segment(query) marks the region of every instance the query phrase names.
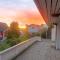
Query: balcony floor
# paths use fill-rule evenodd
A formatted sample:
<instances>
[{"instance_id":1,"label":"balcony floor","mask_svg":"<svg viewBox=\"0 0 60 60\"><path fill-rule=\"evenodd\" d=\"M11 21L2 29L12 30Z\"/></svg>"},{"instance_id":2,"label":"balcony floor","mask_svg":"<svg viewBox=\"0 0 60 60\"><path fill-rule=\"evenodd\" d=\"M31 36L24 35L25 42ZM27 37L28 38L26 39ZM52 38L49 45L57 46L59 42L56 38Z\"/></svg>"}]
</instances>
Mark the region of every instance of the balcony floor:
<instances>
[{"instance_id":1,"label":"balcony floor","mask_svg":"<svg viewBox=\"0 0 60 60\"><path fill-rule=\"evenodd\" d=\"M52 44L51 46L52 42L48 40L45 41L44 39L43 41L34 43L34 44L25 51L23 52L25 53L23 53L14 59L15 60L60 60L60 50L56 50L53 46L52 48Z\"/></svg>"}]
</instances>

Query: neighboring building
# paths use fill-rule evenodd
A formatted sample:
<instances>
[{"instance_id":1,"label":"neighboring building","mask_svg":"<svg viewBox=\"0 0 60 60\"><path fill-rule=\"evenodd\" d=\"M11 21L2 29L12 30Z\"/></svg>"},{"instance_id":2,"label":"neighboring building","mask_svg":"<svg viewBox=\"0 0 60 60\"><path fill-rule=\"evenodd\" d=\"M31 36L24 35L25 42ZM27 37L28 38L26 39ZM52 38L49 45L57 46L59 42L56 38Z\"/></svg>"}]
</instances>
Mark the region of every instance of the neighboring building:
<instances>
[{"instance_id":1,"label":"neighboring building","mask_svg":"<svg viewBox=\"0 0 60 60\"><path fill-rule=\"evenodd\" d=\"M0 22L0 40L3 40L5 36L5 31L6 31L8 27L7 24Z\"/></svg>"},{"instance_id":2,"label":"neighboring building","mask_svg":"<svg viewBox=\"0 0 60 60\"><path fill-rule=\"evenodd\" d=\"M31 25L26 26L28 27L28 31L31 35L31 33L36 33L40 31L40 25L31 24Z\"/></svg>"},{"instance_id":3,"label":"neighboring building","mask_svg":"<svg viewBox=\"0 0 60 60\"><path fill-rule=\"evenodd\" d=\"M25 34L26 33L30 34L31 36L31 34L40 32L40 25L32 24L28 25L27 24L25 29L20 29L20 32L21 36Z\"/></svg>"}]
</instances>

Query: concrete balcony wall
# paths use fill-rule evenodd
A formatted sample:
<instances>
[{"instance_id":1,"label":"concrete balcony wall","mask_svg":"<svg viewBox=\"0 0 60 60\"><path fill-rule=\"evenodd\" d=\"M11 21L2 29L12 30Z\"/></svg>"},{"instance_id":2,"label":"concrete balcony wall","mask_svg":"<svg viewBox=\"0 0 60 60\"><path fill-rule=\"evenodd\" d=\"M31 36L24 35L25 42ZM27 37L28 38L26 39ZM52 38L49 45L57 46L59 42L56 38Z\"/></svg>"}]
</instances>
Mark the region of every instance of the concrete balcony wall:
<instances>
[{"instance_id":1,"label":"concrete balcony wall","mask_svg":"<svg viewBox=\"0 0 60 60\"><path fill-rule=\"evenodd\" d=\"M0 60L10 60L16 56L20 53L22 52L31 45L35 42L37 41L41 41L41 38L39 37L36 37L29 39L25 41L14 46L5 50L1 52L0 53Z\"/></svg>"}]
</instances>

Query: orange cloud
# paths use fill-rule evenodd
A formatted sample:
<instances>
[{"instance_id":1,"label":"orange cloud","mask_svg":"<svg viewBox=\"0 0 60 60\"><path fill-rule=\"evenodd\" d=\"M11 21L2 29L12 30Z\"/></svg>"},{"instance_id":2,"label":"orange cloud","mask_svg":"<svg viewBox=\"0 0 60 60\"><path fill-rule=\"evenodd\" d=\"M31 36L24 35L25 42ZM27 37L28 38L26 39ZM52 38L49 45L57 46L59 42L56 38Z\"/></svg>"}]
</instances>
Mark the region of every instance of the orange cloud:
<instances>
[{"instance_id":1,"label":"orange cloud","mask_svg":"<svg viewBox=\"0 0 60 60\"><path fill-rule=\"evenodd\" d=\"M19 22L21 22L27 24L40 24L38 25L42 24L45 24L45 22L40 14L37 10L30 10L26 9L26 10L19 11L16 16L16 20Z\"/></svg>"},{"instance_id":2,"label":"orange cloud","mask_svg":"<svg viewBox=\"0 0 60 60\"><path fill-rule=\"evenodd\" d=\"M30 9L20 9L18 10L14 9L10 9L0 8L0 22L4 22L8 24L9 25L12 21L16 21L19 22L19 23L24 25L25 24L40 24L38 25L42 24L46 24L45 23L42 17L38 11L37 9L32 9L34 10Z\"/></svg>"}]
</instances>

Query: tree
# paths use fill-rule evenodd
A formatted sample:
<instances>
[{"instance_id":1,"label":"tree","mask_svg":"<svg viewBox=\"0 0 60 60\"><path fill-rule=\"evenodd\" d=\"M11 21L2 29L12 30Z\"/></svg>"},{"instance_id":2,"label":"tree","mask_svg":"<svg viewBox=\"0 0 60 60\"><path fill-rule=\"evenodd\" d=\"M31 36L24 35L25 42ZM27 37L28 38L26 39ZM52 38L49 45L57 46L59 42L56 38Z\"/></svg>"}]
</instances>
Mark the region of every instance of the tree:
<instances>
[{"instance_id":1,"label":"tree","mask_svg":"<svg viewBox=\"0 0 60 60\"><path fill-rule=\"evenodd\" d=\"M17 22L12 22L10 25L10 29L13 30L19 30L19 26Z\"/></svg>"},{"instance_id":2,"label":"tree","mask_svg":"<svg viewBox=\"0 0 60 60\"><path fill-rule=\"evenodd\" d=\"M13 22L10 24L10 28L7 33L7 38L11 38L9 39L14 38L18 38L20 36L20 32L18 23L17 22Z\"/></svg>"}]
</instances>

